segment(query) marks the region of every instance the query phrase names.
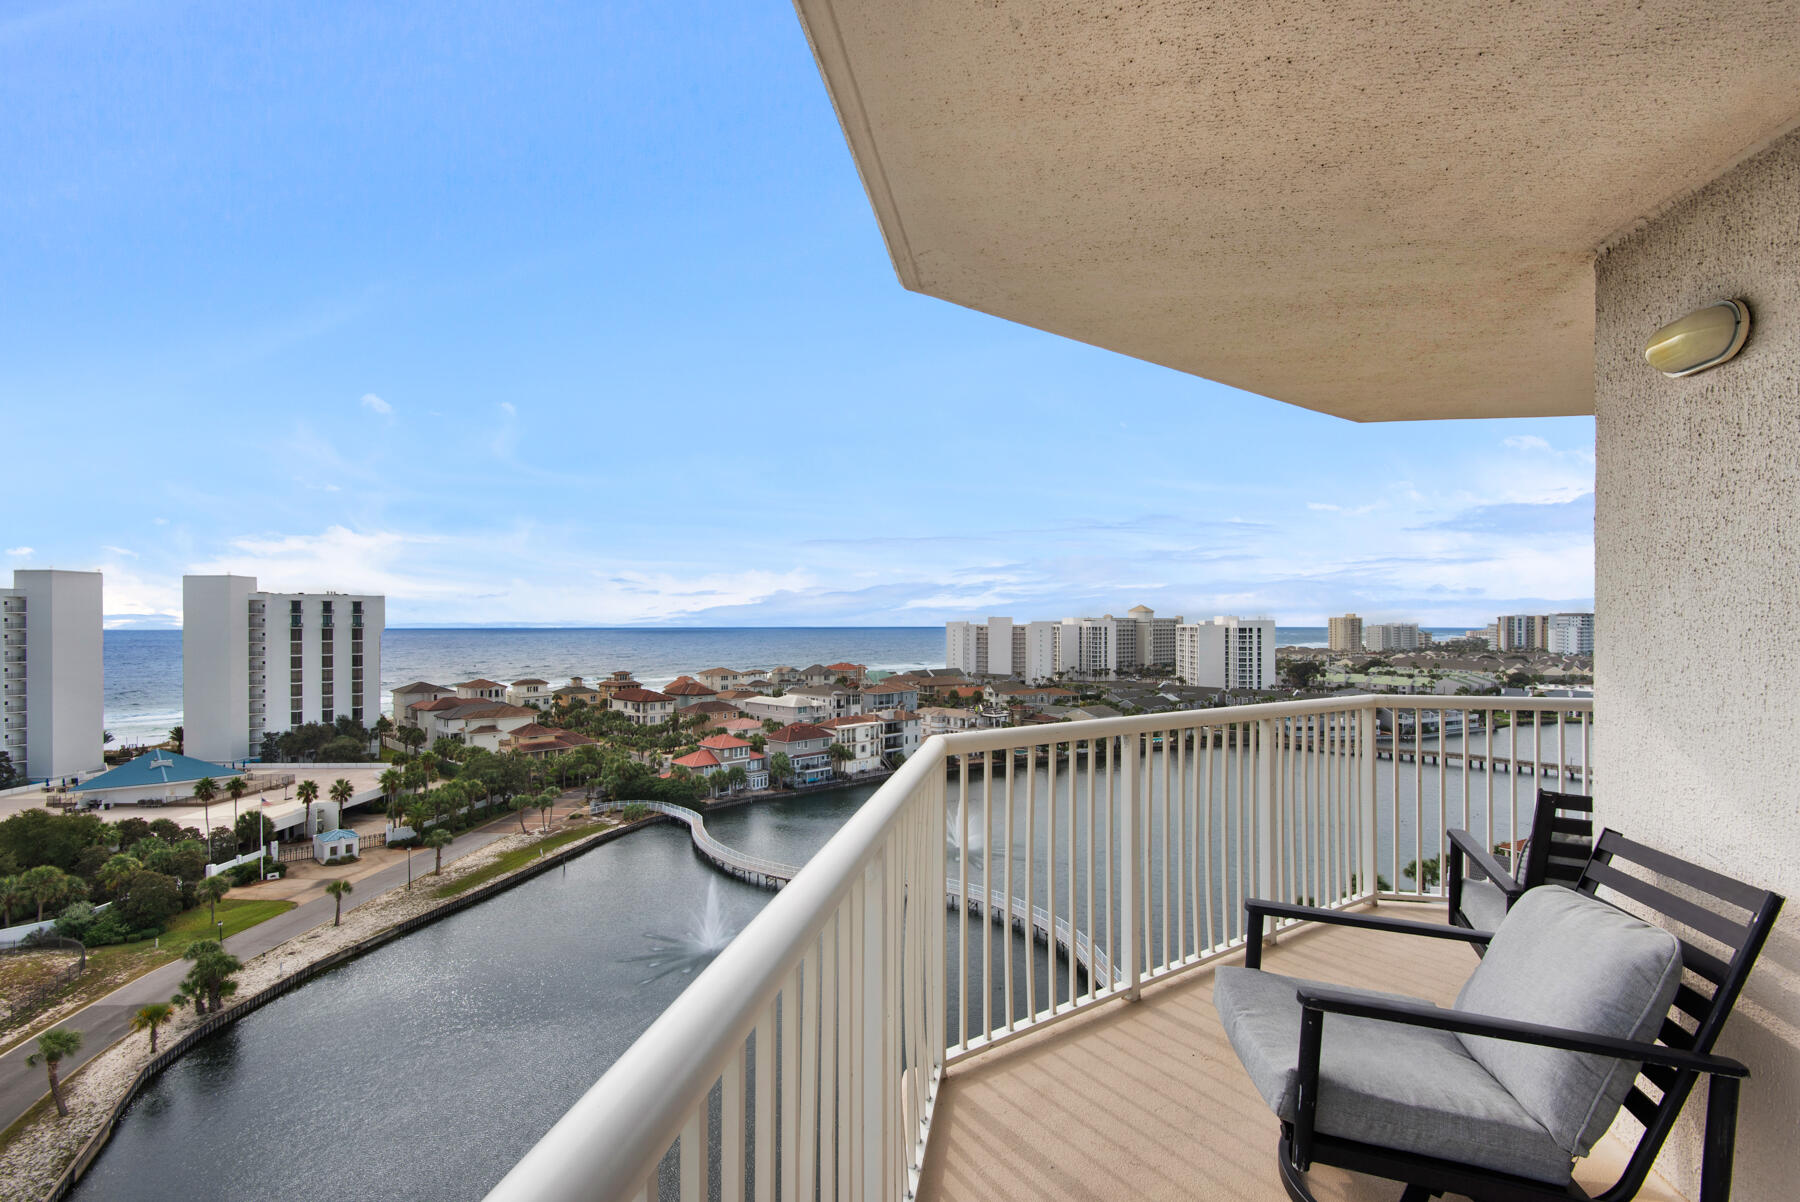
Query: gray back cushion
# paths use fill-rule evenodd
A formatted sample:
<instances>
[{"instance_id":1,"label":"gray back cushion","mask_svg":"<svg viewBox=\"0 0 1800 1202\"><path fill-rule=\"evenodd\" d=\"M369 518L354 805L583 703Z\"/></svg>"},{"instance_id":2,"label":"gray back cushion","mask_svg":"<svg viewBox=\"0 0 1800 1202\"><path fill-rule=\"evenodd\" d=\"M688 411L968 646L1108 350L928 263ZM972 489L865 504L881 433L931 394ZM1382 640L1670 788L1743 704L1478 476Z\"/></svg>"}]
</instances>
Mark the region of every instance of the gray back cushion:
<instances>
[{"instance_id":1,"label":"gray back cushion","mask_svg":"<svg viewBox=\"0 0 1800 1202\"><path fill-rule=\"evenodd\" d=\"M1459 1010L1626 1039L1649 1040L1658 1032L1681 979L1681 953L1675 936L1596 899L1556 885L1530 889L1507 913L1481 963L1455 1001ZM1573 1156L1584 1156L1606 1131L1638 1073L1638 1063L1482 1037L1459 1036L1467 1051Z\"/></svg>"}]
</instances>

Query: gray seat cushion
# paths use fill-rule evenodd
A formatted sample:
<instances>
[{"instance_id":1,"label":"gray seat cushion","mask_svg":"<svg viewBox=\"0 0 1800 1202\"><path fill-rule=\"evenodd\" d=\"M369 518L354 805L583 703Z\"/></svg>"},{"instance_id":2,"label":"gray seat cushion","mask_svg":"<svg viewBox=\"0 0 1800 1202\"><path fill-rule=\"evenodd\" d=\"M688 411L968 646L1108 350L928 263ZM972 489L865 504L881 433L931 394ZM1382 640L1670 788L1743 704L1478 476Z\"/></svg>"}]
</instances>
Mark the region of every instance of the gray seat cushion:
<instances>
[{"instance_id":1,"label":"gray seat cushion","mask_svg":"<svg viewBox=\"0 0 1800 1202\"><path fill-rule=\"evenodd\" d=\"M1681 977L1681 952L1675 937L1604 902L1559 886L1543 886L1527 891L1509 910L1482 960L1457 997L1456 1009L1632 1040L1653 1039L1668 1011ZM1572 1156L1584 1156L1611 1124L1640 1067L1637 1063L1480 1037L1460 1036L1461 1044L1550 1134L1560 1148Z\"/></svg>"},{"instance_id":2,"label":"gray seat cushion","mask_svg":"<svg viewBox=\"0 0 1800 1202\"><path fill-rule=\"evenodd\" d=\"M1466 1050L1454 1034L1330 1014L1324 1020L1316 1130L1349 1139L1477 1165L1560 1185L1570 1180L1571 1158ZM1251 969L1223 966L1215 974L1214 1001L1227 1035L1265 1102L1282 1120L1293 1121L1301 1010L1295 992L1305 981ZM1348 989L1369 997L1418 1001L1398 995Z\"/></svg>"},{"instance_id":3,"label":"gray seat cushion","mask_svg":"<svg viewBox=\"0 0 1800 1202\"><path fill-rule=\"evenodd\" d=\"M1496 931L1507 914L1506 896L1499 886L1486 878L1466 878L1462 884L1461 903L1461 912L1472 928L1485 931Z\"/></svg>"}]
</instances>

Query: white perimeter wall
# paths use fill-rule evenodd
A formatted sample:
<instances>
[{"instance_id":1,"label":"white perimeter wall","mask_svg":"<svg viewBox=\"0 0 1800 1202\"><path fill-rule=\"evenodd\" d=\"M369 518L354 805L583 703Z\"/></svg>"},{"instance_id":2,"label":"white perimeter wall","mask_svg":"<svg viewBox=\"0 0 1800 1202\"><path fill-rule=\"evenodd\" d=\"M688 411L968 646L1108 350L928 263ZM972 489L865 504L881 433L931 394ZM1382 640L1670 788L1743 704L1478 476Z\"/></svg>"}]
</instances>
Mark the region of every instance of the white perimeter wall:
<instances>
[{"instance_id":1,"label":"white perimeter wall","mask_svg":"<svg viewBox=\"0 0 1800 1202\"><path fill-rule=\"evenodd\" d=\"M1597 263L1596 745L1598 818L1609 828L1786 895L1789 904L1719 1045L1753 1069L1742 1102L1734 1199L1776 1202L1800 1193L1795 1115L1800 1115L1800 134L1737 167L1623 240ZM1752 336L1738 359L1694 378L1666 379L1642 361L1643 343L1657 327L1713 300L1744 299L1752 311ZM1695 1097L1661 1167L1689 1197L1697 1196L1700 1096Z\"/></svg>"}]
</instances>

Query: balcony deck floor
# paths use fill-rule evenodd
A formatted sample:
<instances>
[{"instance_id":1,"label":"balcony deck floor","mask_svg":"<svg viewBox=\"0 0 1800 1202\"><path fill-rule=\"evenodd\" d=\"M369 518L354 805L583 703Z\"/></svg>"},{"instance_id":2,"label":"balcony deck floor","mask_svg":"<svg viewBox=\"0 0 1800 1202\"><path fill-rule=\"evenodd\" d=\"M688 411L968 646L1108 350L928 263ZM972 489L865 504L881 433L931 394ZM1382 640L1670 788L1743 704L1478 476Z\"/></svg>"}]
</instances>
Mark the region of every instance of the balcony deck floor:
<instances>
[{"instance_id":1,"label":"balcony deck floor","mask_svg":"<svg viewBox=\"0 0 1800 1202\"><path fill-rule=\"evenodd\" d=\"M1207 967L1146 989L1137 1004L1112 1003L964 1062L948 1073L939 1101L919 1196L928 1200L984 1202L1015 1199L1233 1199L1286 1202L1274 1160L1279 1127L1232 1053L1212 1004L1212 971ZM1265 951L1265 967L1289 975L1402 992L1449 1004L1477 961L1465 944L1314 926L1287 935ZM1394 1202L1400 1186L1321 1167L1310 1178L1321 1202ZM1627 1153L1610 1137L1577 1169L1576 1178L1593 1190L1614 1181ZM1384 902L1382 914L1441 919L1441 906ZM1680 1202L1680 1195L1654 1175L1639 1196L1647 1202Z\"/></svg>"}]
</instances>

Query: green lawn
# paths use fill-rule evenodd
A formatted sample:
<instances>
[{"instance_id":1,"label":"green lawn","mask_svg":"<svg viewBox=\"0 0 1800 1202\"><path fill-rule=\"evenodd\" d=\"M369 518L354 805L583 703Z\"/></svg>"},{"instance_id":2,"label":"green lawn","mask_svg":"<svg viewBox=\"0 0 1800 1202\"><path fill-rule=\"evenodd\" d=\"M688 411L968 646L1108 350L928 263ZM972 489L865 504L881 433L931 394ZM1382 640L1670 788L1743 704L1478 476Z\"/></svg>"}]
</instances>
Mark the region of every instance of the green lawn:
<instances>
[{"instance_id":1,"label":"green lawn","mask_svg":"<svg viewBox=\"0 0 1800 1202\"><path fill-rule=\"evenodd\" d=\"M600 828L596 826L574 828L553 834L524 847L508 852L474 872L438 887L435 895L441 898L453 897L522 867L542 854L547 854L569 843L595 833Z\"/></svg>"},{"instance_id":2,"label":"green lawn","mask_svg":"<svg viewBox=\"0 0 1800 1202\"><path fill-rule=\"evenodd\" d=\"M86 970L58 997L57 1002L72 1000L87 1004L141 975L178 958L195 939L217 938L217 927L210 921L207 908L203 905L177 916L159 940L144 940L89 949ZM295 907L295 902L283 900L239 900L227 898L217 904L218 919L224 922L228 937Z\"/></svg>"}]
</instances>

